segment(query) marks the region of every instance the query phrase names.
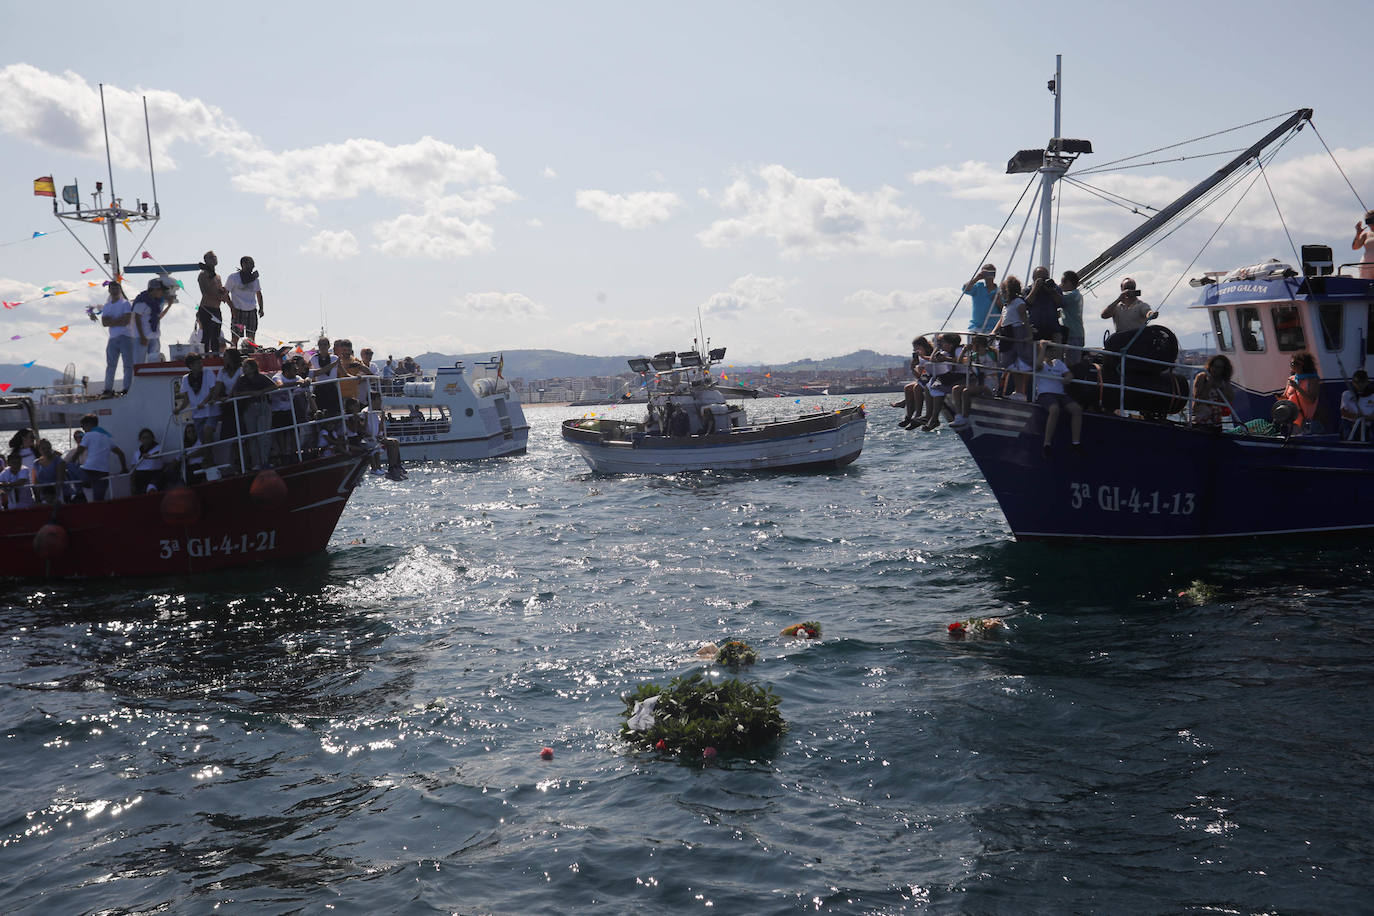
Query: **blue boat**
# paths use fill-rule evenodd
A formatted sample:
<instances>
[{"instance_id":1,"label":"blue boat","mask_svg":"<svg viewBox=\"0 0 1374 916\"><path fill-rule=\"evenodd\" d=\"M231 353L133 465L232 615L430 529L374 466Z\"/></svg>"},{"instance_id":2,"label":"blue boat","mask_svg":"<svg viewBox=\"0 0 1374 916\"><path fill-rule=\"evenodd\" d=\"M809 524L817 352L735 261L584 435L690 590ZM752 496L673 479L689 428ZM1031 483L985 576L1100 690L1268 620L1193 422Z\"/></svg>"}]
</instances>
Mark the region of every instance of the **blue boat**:
<instances>
[{"instance_id":1,"label":"blue boat","mask_svg":"<svg viewBox=\"0 0 1374 916\"><path fill-rule=\"evenodd\" d=\"M1194 309L1206 309L1216 347L1234 366L1232 397L1207 404L1228 415L1221 424L1199 425L1189 422L1203 405L1193 395L1190 382L1202 366L1177 364L1177 341L1166 327L1150 325L1136 334L1115 335L1100 349L1086 349L1067 394L1084 407L1080 445L1071 444L1069 422L1061 416L1050 444L1043 442L1048 411L1032 402L1005 397L975 398L955 428L994 494L1017 540L1192 540L1374 529L1374 452L1359 424L1341 422L1340 399L1374 350L1368 331L1374 311L1374 280L1362 278L1364 263L1335 265L1329 246L1306 244L1292 261L1271 260L1193 277ZM1122 260L1152 244L1208 197L1216 198L1312 122L1312 110L1296 111L1261 139L1077 272L1087 286L1106 278ZM1043 150L1018 152L1007 171L1038 171L1042 182L1040 263L1048 266L1051 189L1091 144L1058 138L1060 73L1055 73L1056 135ZM1280 401L1295 353L1313 354L1321 380L1315 416L1297 428L1289 401Z\"/></svg>"}]
</instances>

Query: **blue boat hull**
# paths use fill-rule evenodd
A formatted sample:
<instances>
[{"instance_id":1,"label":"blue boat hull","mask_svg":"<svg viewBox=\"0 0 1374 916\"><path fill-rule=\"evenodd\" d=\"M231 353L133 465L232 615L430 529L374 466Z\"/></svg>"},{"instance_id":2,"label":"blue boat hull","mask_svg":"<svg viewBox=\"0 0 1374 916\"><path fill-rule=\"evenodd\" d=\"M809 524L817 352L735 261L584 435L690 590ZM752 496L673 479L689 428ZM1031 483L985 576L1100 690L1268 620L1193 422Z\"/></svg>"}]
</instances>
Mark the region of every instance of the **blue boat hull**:
<instances>
[{"instance_id":1,"label":"blue boat hull","mask_svg":"<svg viewBox=\"0 0 1374 916\"><path fill-rule=\"evenodd\" d=\"M1182 540L1374 529L1374 452L1370 446L1323 437L1285 440L1213 432L1166 422L1150 422L1107 414L1085 413L1081 448L1070 447L1067 416L1062 416L1049 457L1042 455L1045 410L1020 401L978 400L960 436L993 491L1016 538L1035 540Z\"/></svg>"}]
</instances>

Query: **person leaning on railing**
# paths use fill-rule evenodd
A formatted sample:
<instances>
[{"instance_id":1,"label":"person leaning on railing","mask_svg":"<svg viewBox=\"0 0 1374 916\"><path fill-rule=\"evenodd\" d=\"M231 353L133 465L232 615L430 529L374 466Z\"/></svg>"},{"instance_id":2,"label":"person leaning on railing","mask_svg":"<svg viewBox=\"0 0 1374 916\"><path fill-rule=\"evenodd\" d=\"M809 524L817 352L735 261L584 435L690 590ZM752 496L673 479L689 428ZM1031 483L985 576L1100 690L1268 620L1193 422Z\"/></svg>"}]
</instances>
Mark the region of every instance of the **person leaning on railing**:
<instances>
[{"instance_id":1,"label":"person leaning on railing","mask_svg":"<svg viewBox=\"0 0 1374 916\"><path fill-rule=\"evenodd\" d=\"M1350 386L1342 395L1340 405L1340 413L1342 420L1342 437L1346 440L1368 442L1371 438L1370 424L1374 422L1374 385L1371 385L1368 373L1363 369L1358 369L1353 373Z\"/></svg>"},{"instance_id":2,"label":"person leaning on railing","mask_svg":"<svg viewBox=\"0 0 1374 916\"><path fill-rule=\"evenodd\" d=\"M1232 380L1233 368L1229 358L1222 354L1216 354L1209 358L1202 371L1195 376L1192 387L1192 410L1191 423L1195 426L1220 430L1226 410L1233 398Z\"/></svg>"}]
</instances>

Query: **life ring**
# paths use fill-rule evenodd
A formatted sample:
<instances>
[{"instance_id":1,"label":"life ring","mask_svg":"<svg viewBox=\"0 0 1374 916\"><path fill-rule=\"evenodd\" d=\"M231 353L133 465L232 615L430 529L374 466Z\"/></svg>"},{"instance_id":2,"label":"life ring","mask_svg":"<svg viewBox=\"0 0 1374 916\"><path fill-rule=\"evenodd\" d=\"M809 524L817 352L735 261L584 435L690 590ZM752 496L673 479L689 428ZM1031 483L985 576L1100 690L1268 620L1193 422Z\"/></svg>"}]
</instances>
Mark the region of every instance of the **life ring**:
<instances>
[{"instance_id":1,"label":"life ring","mask_svg":"<svg viewBox=\"0 0 1374 916\"><path fill-rule=\"evenodd\" d=\"M69 545L68 533L66 528L56 523L48 523L39 528L34 537L33 548L38 557L46 561L52 561L58 559L66 553Z\"/></svg>"}]
</instances>

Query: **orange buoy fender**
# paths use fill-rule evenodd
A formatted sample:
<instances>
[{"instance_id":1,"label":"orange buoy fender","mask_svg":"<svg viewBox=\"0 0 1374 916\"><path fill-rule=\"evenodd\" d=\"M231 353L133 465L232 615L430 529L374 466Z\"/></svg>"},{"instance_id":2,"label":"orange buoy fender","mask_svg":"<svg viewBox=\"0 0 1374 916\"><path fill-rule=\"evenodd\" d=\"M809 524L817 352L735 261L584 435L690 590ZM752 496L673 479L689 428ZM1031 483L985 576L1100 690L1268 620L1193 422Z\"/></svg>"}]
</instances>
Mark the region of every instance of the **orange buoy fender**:
<instances>
[{"instance_id":1,"label":"orange buoy fender","mask_svg":"<svg viewBox=\"0 0 1374 916\"><path fill-rule=\"evenodd\" d=\"M202 509L199 497L195 491L184 485L177 485L166 491L161 502L160 509L162 517L167 523L177 525L189 525L199 520Z\"/></svg>"},{"instance_id":2,"label":"orange buoy fender","mask_svg":"<svg viewBox=\"0 0 1374 916\"><path fill-rule=\"evenodd\" d=\"M64 555L68 548L68 533L64 526L54 523L48 523L39 528L35 535L33 545L35 553L43 560L50 561L58 559Z\"/></svg>"},{"instance_id":3,"label":"orange buoy fender","mask_svg":"<svg viewBox=\"0 0 1374 916\"><path fill-rule=\"evenodd\" d=\"M286 482L275 470L265 469L258 472L250 487L250 498L256 504L262 506L279 504L285 500L288 492Z\"/></svg>"}]
</instances>

